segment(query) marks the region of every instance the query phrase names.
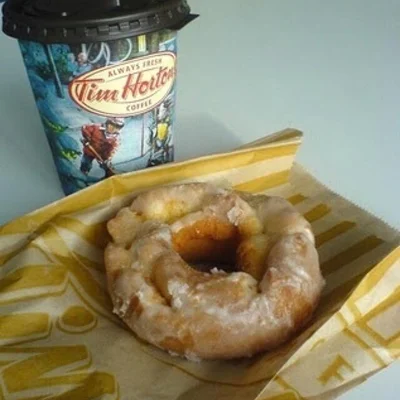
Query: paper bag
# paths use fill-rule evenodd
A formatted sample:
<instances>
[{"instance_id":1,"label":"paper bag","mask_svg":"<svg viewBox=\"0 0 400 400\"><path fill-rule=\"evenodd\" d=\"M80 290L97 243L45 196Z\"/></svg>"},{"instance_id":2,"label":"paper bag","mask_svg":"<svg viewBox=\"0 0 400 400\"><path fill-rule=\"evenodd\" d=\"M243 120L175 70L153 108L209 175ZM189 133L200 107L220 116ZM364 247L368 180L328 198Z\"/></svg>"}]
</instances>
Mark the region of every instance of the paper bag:
<instances>
[{"instance_id":1,"label":"paper bag","mask_svg":"<svg viewBox=\"0 0 400 400\"><path fill-rule=\"evenodd\" d=\"M253 143L231 153L209 156L114 177L9 223L0 228L0 399L149 400L209 400L213 399L254 400L331 399L394 361L400 355L400 234L381 221L330 191L293 162L303 135L296 130L286 130ZM236 189L284 196L311 222L315 235L323 273L327 281L321 302L312 321L296 338L273 351L246 360L193 362L174 357L139 340L112 312L112 307L105 285L103 249L108 239L104 224L121 207L128 204L138 192L157 185L189 181L212 181L220 184L228 182Z\"/></svg>"}]
</instances>

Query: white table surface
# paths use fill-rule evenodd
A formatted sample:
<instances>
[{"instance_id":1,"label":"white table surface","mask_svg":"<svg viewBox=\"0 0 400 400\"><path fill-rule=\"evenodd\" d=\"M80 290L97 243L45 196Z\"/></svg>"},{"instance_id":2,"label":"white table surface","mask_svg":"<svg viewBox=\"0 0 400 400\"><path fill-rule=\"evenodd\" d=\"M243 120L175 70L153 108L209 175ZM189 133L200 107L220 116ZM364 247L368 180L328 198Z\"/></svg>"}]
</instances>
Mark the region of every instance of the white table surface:
<instances>
[{"instance_id":1,"label":"white table surface","mask_svg":"<svg viewBox=\"0 0 400 400\"><path fill-rule=\"evenodd\" d=\"M354 201L400 229L400 152L400 97L400 0L338 0L331 2L316 0L254 0L247 2L240 0L191 0L192 9L202 15L181 32L179 46L179 89L176 142L178 159L231 149L269 133L288 127L294 127L305 131L305 140L298 158L313 174L341 194ZM16 42L0 32L0 189L0 224L53 201L63 196L39 119ZM398 362L340 398L344 400L400 399L400 366Z\"/></svg>"}]
</instances>

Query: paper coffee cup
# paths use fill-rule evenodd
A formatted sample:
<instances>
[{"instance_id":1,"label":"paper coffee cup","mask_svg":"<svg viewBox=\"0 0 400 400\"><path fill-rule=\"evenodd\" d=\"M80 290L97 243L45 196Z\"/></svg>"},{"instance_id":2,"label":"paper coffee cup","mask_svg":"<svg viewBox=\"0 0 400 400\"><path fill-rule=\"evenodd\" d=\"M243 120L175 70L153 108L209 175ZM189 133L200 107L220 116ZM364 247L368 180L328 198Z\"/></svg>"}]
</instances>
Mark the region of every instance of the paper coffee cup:
<instances>
[{"instance_id":1,"label":"paper coffee cup","mask_svg":"<svg viewBox=\"0 0 400 400\"><path fill-rule=\"evenodd\" d=\"M3 32L18 39L31 86L64 192L70 194L110 176L171 162L174 158L174 136L176 93L177 31L196 17L184 0L147 0L143 1L111 0L101 2L92 0L8 0L3 7Z\"/></svg>"}]
</instances>

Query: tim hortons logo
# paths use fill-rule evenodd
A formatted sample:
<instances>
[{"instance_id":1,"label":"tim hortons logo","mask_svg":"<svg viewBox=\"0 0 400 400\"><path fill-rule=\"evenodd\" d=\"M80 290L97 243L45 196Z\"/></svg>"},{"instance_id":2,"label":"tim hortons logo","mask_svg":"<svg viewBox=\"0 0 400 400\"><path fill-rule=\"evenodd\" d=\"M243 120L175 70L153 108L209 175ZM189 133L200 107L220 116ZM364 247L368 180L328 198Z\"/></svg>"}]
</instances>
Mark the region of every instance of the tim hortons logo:
<instances>
[{"instance_id":1,"label":"tim hortons logo","mask_svg":"<svg viewBox=\"0 0 400 400\"><path fill-rule=\"evenodd\" d=\"M168 52L162 52L137 58L114 65L100 68L82 75L73 80L69 85L69 93L72 99L81 107L86 110L99 115L124 117L142 114L154 108L162 102L169 93L174 84L176 73L176 57L174 53Z\"/></svg>"}]
</instances>

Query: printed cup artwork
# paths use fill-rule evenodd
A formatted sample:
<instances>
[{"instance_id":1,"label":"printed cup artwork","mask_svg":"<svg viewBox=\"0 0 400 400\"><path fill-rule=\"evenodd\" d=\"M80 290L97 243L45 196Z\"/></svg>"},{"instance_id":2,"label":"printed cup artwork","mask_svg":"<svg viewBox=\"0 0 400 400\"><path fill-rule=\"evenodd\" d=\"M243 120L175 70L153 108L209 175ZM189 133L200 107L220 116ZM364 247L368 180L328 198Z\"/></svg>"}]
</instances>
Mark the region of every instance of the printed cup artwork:
<instances>
[{"instance_id":1,"label":"printed cup artwork","mask_svg":"<svg viewBox=\"0 0 400 400\"><path fill-rule=\"evenodd\" d=\"M176 95L177 31L195 18L184 0L148 1L104 1L100 5L93 1L88 2L51 0L45 1L9 0L3 8L3 29L5 33L18 39L23 59L34 96L64 192L68 195L110 176L163 164L174 160L174 132Z\"/></svg>"}]
</instances>

